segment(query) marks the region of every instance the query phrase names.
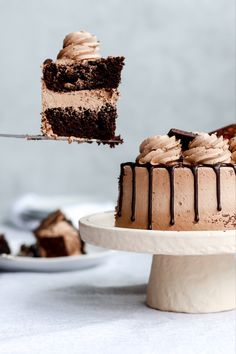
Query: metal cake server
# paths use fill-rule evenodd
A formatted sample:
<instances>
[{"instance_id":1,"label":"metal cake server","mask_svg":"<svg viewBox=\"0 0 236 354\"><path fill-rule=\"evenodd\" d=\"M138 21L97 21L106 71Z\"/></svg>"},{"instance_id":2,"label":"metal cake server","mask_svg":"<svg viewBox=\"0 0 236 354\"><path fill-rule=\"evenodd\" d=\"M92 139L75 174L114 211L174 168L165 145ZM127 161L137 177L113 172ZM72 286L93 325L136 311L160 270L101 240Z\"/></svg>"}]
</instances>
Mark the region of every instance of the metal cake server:
<instances>
[{"instance_id":1,"label":"metal cake server","mask_svg":"<svg viewBox=\"0 0 236 354\"><path fill-rule=\"evenodd\" d=\"M70 143L74 142L81 143L91 143L95 142L99 144L104 144L117 145L122 143L124 141L119 137L115 137L115 139L111 140L90 139L86 138L68 137L60 137L60 136L55 138L42 135L19 134L6 134L0 133L0 138L16 138L34 141L39 141L43 140L52 141L52 140L57 141L66 141Z\"/></svg>"}]
</instances>

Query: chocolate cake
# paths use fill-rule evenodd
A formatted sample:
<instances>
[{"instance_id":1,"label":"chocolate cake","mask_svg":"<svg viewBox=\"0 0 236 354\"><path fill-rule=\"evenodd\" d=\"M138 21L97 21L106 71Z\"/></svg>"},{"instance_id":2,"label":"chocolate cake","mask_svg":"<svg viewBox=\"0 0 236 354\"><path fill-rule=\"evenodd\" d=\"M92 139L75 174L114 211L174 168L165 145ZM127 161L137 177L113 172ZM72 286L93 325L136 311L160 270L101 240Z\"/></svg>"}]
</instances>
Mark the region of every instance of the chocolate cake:
<instances>
[{"instance_id":1,"label":"chocolate cake","mask_svg":"<svg viewBox=\"0 0 236 354\"><path fill-rule=\"evenodd\" d=\"M40 225L34 232L37 242L40 257L58 257L76 255L84 253L84 246L83 242L80 238L79 232L65 216L60 210L59 210L51 214L42 221Z\"/></svg>"},{"instance_id":2,"label":"chocolate cake","mask_svg":"<svg viewBox=\"0 0 236 354\"><path fill-rule=\"evenodd\" d=\"M110 56L106 58L102 58L99 53L99 44L96 37L84 31L70 33L66 36L63 43L63 49L59 52L56 62L48 58L43 64L42 91L42 134L56 138L60 136L72 138L83 138L105 140L121 139L115 136L117 113L116 105L119 95L118 88L121 78L121 73L124 63L124 56L116 57Z\"/></svg>"},{"instance_id":3,"label":"chocolate cake","mask_svg":"<svg viewBox=\"0 0 236 354\"><path fill-rule=\"evenodd\" d=\"M233 153L236 143L234 137L230 141L221 135L203 133L185 134L179 130L164 136L156 136L146 139L140 146L140 153L135 162L129 162L121 164L119 196L117 208L115 225L119 227L165 230L223 230L236 229L236 185L235 181L236 165L236 160ZM182 140L186 147L186 137L188 141L187 149L182 149Z\"/></svg>"},{"instance_id":4,"label":"chocolate cake","mask_svg":"<svg viewBox=\"0 0 236 354\"><path fill-rule=\"evenodd\" d=\"M11 251L7 241L4 236L4 235L1 234L0 237L0 254L11 254Z\"/></svg>"}]
</instances>

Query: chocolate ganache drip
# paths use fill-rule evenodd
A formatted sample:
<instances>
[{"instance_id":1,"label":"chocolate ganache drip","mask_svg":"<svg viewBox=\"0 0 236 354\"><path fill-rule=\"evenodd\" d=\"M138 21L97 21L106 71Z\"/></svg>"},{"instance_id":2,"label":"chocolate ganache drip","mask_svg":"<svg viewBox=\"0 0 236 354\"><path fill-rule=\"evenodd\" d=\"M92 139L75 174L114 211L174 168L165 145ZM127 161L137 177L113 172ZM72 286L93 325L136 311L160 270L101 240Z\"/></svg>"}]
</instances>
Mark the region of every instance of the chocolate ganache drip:
<instances>
[{"instance_id":1,"label":"chocolate ganache drip","mask_svg":"<svg viewBox=\"0 0 236 354\"><path fill-rule=\"evenodd\" d=\"M133 165L131 166L132 170L132 194L131 211L131 221L135 221L135 217L136 201L136 176L135 165Z\"/></svg>"},{"instance_id":2,"label":"chocolate ganache drip","mask_svg":"<svg viewBox=\"0 0 236 354\"><path fill-rule=\"evenodd\" d=\"M153 166L149 165L148 168L149 178L148 201L148 229L152 229L152 213L153 205L152 201L153 183Z\"/></svg>"}]
</instances>

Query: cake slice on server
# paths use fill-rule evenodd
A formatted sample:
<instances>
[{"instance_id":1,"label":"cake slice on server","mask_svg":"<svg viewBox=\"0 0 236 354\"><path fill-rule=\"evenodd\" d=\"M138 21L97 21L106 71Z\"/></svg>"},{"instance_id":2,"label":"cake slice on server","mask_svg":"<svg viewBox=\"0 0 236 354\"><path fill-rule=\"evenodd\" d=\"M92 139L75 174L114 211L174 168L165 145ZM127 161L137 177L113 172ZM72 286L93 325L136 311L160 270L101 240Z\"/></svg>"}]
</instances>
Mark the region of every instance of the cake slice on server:
<instances>
[{"instance_id":1,"label":"cake slice on server","mask_svg":"<svg viewBox=\"0 0 236 354\"><path fill-rule=\"evenodd\" d=\"M84 31L70 33L66 36L63 42L63 48L59 53L56 61L49 59L45 60L43 64L42 91L42 133L47 136L54 138L60 137L77 138L81 138L105 140L121 139L115 136L117 113L116 103L119 97L118 87L121 79L121 73L124 63L124 57L120 56L116 57L110 56L106 58L102 58L99 53L99 44L96 37Z\"/></svg>"}]
</instances>

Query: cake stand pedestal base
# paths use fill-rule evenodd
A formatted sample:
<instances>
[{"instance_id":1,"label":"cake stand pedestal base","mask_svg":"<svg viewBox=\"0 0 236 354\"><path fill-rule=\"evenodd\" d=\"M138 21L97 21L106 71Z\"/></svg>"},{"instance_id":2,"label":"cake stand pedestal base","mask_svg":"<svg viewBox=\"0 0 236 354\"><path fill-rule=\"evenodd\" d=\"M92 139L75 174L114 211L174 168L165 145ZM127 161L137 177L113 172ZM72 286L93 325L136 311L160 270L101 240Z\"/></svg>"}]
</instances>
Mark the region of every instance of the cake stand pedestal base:
<instances>
[{"instance_id":1,"label":"cake stand pedestal base","mask_svg":"<svg viewBox=\"0 0 236 354\"><path fill-rule=\"evenodd\" d=\"M218 231L170 231L148 230L114 227L114 212L106 212L85 217L80 220L80 233L83 241L102 247L133 252L142 252L152 254L153 259L147 292L147 305L152 308L167 311L193 313L206 313L230 310L236 308L236 266L235 262L236 242L236 230Z\"/></svg>"},{"instance_id":2,"label":"cake stand pedestal base","mask_svg":"<svg viewBox=\"0 0 236 354\"><path fill-rule=\"evenodd\" d=\"M222 255L198 256L178 256L154 255L153 258L147 293L147 303L149 307L165 311L183 312L190 313L206 313L230 310L236 307L236 276L235 259L234 255L229 255Z\"/></svg>"}]
</instances>

